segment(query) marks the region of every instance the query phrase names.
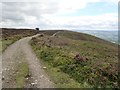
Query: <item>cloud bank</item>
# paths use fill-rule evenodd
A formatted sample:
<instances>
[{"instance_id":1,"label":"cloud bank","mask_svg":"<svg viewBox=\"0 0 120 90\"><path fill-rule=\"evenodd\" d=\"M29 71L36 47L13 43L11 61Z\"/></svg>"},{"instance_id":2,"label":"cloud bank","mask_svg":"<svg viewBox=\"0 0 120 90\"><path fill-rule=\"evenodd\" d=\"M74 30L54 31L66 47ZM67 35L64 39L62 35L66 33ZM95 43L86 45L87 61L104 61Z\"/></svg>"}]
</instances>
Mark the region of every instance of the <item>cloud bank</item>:
<instances>
[{"instance_id":1,"label":"cloud bank","mask_svg":"<svg viewBox=\"0 0 120 90\"><path fill-rule=\"evenodd\" d=\"M76 29L87 30L91 30L100 29L105 30L112 29L110 30L117 29L118 27L118 17L117 12L115 13L107 13L107 12L97 15L81 15L77 14L81 10L85 8L88 5L92 3L97 3L101 2L113 5L116 7L117 7L117 0L39 0L39 2L36 1L38 0L31 0L31 2L27 2L27 0L24 0L24 2L20 1L22 2L1 2L0 6L2 7L2 14L0 14L0 15L2 18L0 25L3 27L7 27L26 28L34 28L38 27L41 29ZM75 13L76 13L76 15L71 15ZM96 13L95 11L94 13Z\"/></svg>"}]
</instances>

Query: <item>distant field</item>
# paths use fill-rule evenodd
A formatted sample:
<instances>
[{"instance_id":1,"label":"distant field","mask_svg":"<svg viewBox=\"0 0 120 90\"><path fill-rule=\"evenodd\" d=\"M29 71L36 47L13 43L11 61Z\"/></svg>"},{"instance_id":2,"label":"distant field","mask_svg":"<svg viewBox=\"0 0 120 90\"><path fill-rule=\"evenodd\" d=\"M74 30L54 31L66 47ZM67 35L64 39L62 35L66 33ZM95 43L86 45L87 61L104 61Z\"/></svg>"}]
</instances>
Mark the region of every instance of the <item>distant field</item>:
<instances>
[{"instance_id":1,"label":"distant field","mask_svg":"<svg viewBox=\"0 0 120 90\"><path fill-rule=\"evenodd\" d=\"M36 53L38 57L42 59L47 68L46 70L48 74L49 74L53 81L56 85L56 87L71 88L77 88L75 87L84 88L88 88L92 87L97 88L101 87L108 88L113 88L118 87L118 81L117 83L118 77L118 48L117 44L114 44L96 37L86 34L79 33L70 31L60 31L57 33L56 32L58 31L46 31L43 35L32 39L31 44ZM55 36L52 36L55 32L56 34Z\"/></svg>"}]
</instances>

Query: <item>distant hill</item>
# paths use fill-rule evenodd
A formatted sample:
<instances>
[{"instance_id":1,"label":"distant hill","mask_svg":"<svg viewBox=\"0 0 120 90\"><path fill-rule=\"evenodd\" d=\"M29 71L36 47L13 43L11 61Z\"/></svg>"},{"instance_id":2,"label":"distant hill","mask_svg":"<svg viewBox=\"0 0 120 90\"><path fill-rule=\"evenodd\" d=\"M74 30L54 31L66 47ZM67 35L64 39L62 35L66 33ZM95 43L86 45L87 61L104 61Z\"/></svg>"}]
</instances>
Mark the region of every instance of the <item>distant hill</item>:
<instances>
[{"instance_id":1,"label":"distant hill","mask_svg":"<svg viewBox=\"0 0 120 90\"><path fill-rule=\"evenodd\" d=\"M89 34L103 39L109 41L113 43L117 43L118 44L119 43L120 45L120 42L118 42L118 36L119 38L118 31L115 30L109 31L95 30L77 30L77 32L80 32Z\"/></svg>"}]
</instances>

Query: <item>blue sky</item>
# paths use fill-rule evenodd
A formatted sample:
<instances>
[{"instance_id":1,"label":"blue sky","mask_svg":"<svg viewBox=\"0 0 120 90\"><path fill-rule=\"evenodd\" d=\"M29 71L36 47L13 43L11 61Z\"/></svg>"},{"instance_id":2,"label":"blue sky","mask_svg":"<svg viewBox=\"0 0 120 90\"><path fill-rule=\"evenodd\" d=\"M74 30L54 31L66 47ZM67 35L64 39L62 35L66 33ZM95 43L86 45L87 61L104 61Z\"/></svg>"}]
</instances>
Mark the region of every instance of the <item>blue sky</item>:
<instances>
[{"instance_id":1,"label":"blue sky","mask_svg":"<svg viewBox=\"0 0 120 90\"><path fill-rule=\"evenodd\" d=\"M10 3L11 0L5 0L3 1L7 3L2 3L2 1L0 5L2 8L2 21L0 24L3 27L8 27L27 28L33 28L38 27L42 29L63 29L90 30L117 30L118 28L118 0L21 0L21 2L17 2L17 0L13 0L11 1L15 1Z\"/></svg>"},{"instance_id":2,"label":"blue sky","mask_svg":"<svg viewBox=\"0 0 120 90\"><path fill-rule=\"evenodd\" d=\"M109 4L106 2L95 2L97 3L92 3L88 4L85 8L82 9L77 11L77 12L70 14L65 14L68 16L81 16L86 15L84 16L90 15L95 16L93 15L98 15L106 13L117 13L118 11L118 6L114 3Z\"/></svg>"}]
</instances>

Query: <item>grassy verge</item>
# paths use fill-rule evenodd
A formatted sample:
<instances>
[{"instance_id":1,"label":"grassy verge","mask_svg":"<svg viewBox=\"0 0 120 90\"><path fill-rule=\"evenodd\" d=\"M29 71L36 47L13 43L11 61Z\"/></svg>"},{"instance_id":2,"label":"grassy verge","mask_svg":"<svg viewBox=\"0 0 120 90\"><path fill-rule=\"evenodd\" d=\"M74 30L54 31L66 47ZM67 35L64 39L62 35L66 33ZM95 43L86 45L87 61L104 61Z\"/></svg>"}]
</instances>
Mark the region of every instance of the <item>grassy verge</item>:
<instances>
[{"instance_id":1,"label":"grassy verge","mask_svg":"<svg viewBox=\"0 0 120 90\"><path fill-rule=\"evenodd\" d=\"M69 88L67 87L72 88L80 88L81 86L81 84L80 84L70 77L69 75L62 72L61 72L59 68L52 67L52 66L46 63L43 64L47 67L46 71L51 78L54 83L55 83L55 87L60 88Z\"/></svg>"},{"instance_id":2,"label":"grassy verge","mask_svg":"<svg viewBox=\"0 0 120 90\"><path fill-rule=\"evenodd\" d=\"M20 29L6 28L2 28L2 41L1 39L2 43L2 47L0 48L2 52L10 45L16 41L24 37L31 36L36 34L40 31L32 29Z\"/></svg>"},{"instance_id":3,"label":"grassy verge","mask_svg":"<svg viewBox=\"0 0 120 90\"><path fill-rule=\"evenodd\" d=\"M26 81L25 76L27 76L29 73L29 69L28 64L24 62L25 63L21 63L19 66L18 72L16 76L16 87L21 88L23 88L25 84L25 79Z\"/></svg>"},{"instance_id":4,"label":"grassy verge","mask_svg":"<svg viewBox=\"0 0 120 90\"><path fill-rule=\"evenodd\" d=\"M2 44L1 51L3 52L8 46L12 44L23 37L20 37L22 36L16 35L11 37L5 38L3 38L1 42Z\"/></svg>"},{"instance_id":5,"label":"grassy verge","mask_svg":"<svg viewBox=\"0 0 120 90\"><path fill-rule=\"evenodd\" d=\"M3 40L2 43L2 47L1 51L3 52L7 47L13 43L13 41L11 40Z\"/></svg>"}]
</instances>

